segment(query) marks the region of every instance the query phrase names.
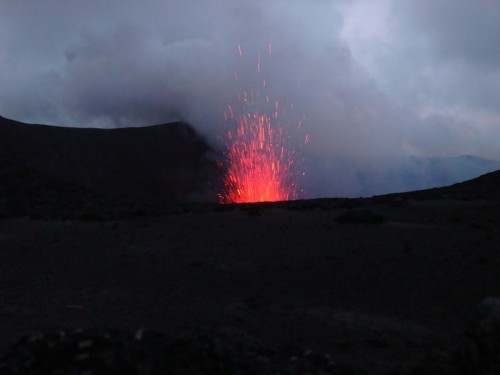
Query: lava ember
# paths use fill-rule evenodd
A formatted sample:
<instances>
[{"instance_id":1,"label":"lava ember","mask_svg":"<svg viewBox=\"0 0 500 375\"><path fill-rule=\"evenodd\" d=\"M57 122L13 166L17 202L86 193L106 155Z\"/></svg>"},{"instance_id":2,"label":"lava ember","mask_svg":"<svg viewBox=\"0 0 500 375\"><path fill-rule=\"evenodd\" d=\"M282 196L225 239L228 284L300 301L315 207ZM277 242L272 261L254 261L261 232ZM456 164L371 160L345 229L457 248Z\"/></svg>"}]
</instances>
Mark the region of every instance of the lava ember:
<instances>
[{"instance_id":1,"label":"lava ember","mask_svg":"<svg viewBox=\"0 0 500 375\"><path fill-rule=\"evenodd\" d=\"M281 109L278 100L271 100L269 96L263 95L257 90L245 91L237 94L239 110L235 111L230 104L224 114L227 121L232 121L236 123L236 130L227 132L226 144L227 150L225 154L227 171L223 181L224 189L219 195L219 202L224 203L242 203L293 200L298 198L299 188L298 173L295 169L294 160L297 155L291 145L291 138L282 125L287 122L285 111ZM261 55L259 54L256 68L262 88L266 91L268 79L261 77ZM272 52L272 46L268 45L268 51L269 57ZM238 53L242 56L241 46L238 44ZM235 71L234 78L238 80L238 75ZM301 122L296 127L300 128Z\"/></svg>"}]
</instances>

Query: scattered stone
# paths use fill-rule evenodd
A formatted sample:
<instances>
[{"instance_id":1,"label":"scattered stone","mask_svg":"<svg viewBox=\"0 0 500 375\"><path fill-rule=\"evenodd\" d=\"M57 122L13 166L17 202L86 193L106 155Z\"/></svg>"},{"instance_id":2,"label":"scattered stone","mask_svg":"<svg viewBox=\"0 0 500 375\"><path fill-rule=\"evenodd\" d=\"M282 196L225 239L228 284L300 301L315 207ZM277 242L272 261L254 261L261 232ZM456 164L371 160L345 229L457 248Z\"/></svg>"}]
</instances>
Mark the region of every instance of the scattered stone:
<instances>
[{"instance_id":1,"label":"scattered stone","mask_svg":"<svg viewBox=\"0 0 500 375\"><path fill-rule=\"evenodd\" d=\"M97 374L200 374L291 374L339 374L331 356L307 350L297 355L285 355L266 348L257 340L251 336L232 328L212 329L204 328L187 337L172 339L158 332L141 330L134 333L112 330L102 332L89 330L78 330L32 335L11 346L0 360L0 370L2 374L30 374L53 373L76 374L88 373Z\"/></svg>"},{"instance_id":2,"label":"scattered stone","mask_svg":"<svg viewBox=\"0 0 500 375\"><path fill-rule=\"evenodd\" d=\"M340 223L368 224L376 224L383 223L385 220L383 216L379 214L373 212L369 210L353 210L340 214L335 220Z\"/></svg>"},{"instance_id":3,"label":"scattered stone","mask_svg":"<svg viewBox=\"0 0 500 375\"><path fill-rule=\"evenodd\" d=\"M457 355L457 363L459 367L463 369L463 374L500 374L500 298L487 298L482 301L478 307L474 317L469 324L465 334L465 342L463 347Z\"/></svg>"},{"instance_id":4,"label":"scattered stone","mask_svg":"<svg viewBox=\"0 0 500 375\"><path fill-rule=\"evenodd\" d=\"M200 260L194 260L189 263L189 264L191 267L200 268L204 266L205 266L205 262L204 262Z\"/></svg>"}]
</instances>

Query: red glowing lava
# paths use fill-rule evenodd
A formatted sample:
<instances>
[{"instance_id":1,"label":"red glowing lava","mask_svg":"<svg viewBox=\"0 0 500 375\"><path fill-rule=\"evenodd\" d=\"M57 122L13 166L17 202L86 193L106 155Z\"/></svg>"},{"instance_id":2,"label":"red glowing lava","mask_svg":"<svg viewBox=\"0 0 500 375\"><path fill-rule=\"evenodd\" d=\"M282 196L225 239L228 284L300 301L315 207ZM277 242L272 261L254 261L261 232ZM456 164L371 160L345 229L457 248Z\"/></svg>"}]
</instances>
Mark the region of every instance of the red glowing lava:
<instances>
[{"instance_id":1,"label":"red glowing lava","mask_svg":"<svg viewBox=\"0 0 500 375\"><path fill-rule=\"evenodd\" d=\"M233 108L229 105L225 114L226 121L236 121L236 131L228 131L226 143L227 149L226 156L227 171L223 181L224 189L219 198L220 203L242 203L293 200L298 198L299 189L298 174L294 167L295 152L291 147L291 140L281 123L285 112L280 109L278 101L274 101L271 109L269 96L262 96L259 92L251 91L250 96L244 90L242 95L238 95L239 103L242 110L235 114ZM261 59L258 55L257 72L261 72ZM261 79L262 87L266 88L266 79ZM242 56L241 48L238 44L238 53ZM268 50L270 55L272 50L270 44ZM238 76L235 72L235 79L238 80Z\"/></svg>"}]
</instances>

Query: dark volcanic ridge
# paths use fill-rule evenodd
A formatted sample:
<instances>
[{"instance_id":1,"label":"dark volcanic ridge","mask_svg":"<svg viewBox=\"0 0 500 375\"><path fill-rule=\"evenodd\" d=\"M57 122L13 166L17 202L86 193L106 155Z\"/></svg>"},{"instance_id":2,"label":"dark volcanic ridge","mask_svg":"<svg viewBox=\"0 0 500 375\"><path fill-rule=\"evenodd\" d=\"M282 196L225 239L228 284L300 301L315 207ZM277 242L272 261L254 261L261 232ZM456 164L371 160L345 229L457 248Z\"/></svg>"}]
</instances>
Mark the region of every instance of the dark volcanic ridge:
<instances>
[{"instance_id":1,"label":"dark volcanic ridge","mask_svg":"<svg viewBox=\"0 0 500 375\"><path fill-rule=\"evenodd\" d=\"M0 213L21 216L30 214L46 216L45 209L60 210L63 203L67 206L68 214L75 210L92 211L96 209L111 211L119 208L146 209L151 206L157 207L195 200L214 201L213 184L218 180L221 173L215 162L213 148L188 124L179 122L139 128L104 129L88 128L70 128L40 125L29 125L0 117L0 173L2 180L0 191Z\"/></svg>"},{"instance_id":2,"label":"dark volcanic ridge","mask_svg":"<svg viewBox=\"0 0 500 375\"><path fill-rule=\"evenodd\" d=\"M223 170L217 166L213 148L188 123L178 122L146 127L113 129L71 128L41 125L30 125L0 117L0 174L2 181L0 188L0 217L69 218L88 220L102 220L168 213L203 211L226 211L236 209L248 210L250 215L259 215L260 211L268 207L279 207L291 210L331 209L341 207L355 207L379 203L395 205L403 205L412 200L498 200L500 196L500 171L492 172L471 180L446 187L377 196L370 198L328 198L281 202L222 206L215 203L217 192L220 188Z\"/></svg>"}]
</instances>

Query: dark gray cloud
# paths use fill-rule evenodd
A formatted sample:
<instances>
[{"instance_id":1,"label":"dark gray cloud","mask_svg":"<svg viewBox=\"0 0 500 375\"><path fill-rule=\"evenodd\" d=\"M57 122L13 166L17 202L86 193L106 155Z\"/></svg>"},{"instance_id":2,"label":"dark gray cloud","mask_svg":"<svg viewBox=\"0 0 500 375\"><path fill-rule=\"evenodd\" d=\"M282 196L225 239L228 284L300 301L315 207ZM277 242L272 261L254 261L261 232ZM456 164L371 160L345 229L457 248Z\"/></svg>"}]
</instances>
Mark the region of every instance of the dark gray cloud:
<instances>
[{"instance_id":1,"label":"dark gray cloud","mask_svg":"<svg viewBox=\"0 0 500 375\"><path fill-rule=\"evenodd\" d=\"M500 146L494 141L500 134L500 45L495 41L500 32L500 4L495 0L466 1L372 0L318 1L281 0L231 1L150 1L122 0L100 2L51 0L0 1L0 114L22 121L77 126L116 126L145 125L179 119L189 121L215 143L229 125L222 119L227 103L235 103L235 91L259 88L263 76L268 80L265 94L295 106L288 116L292 133L298 119L305 115L304 128L312 140L304 150L309 161L321 160L325 170L337 155L409 154L424 156L448 156L470 154L500 159ZM261 53L262 73L257 75L254 68ZM267 56L268 43L272 43L273 56ZM237 44L243 48L243 57L238 55ZM239 82L233 78L233 71L239 72Z\"/></svg>"},{"instance_id":2,"label":"dark gray cloud","mask_svg":"<svg viewBox=\"0 0 500 375\"><path fill-rule=\"evenodd\" d=\"M416 0L391 1L381 0L379 4L385 4L384 18L377 29L378 33L357 35L351 31L356 28L350 25L350 44L355 56L367 70L392 105L404 110L406 123L405 143L410 151L422 155L452 155L475 152L479 155L499 159L500 147L489 141L499 135L500 121L500 96L496 95L500 89L500 46L496 40L500 30L499 18L500 12L500 3L493 0L482 0L474 2L463 0L420 1ZM370 3L363 0L357 3Z\"/></svg>"},{"instance_id":3,"label":"dark gray cloud","mask_svg":"<svg viewBox=\"0 0 500 375\"><path fill-rule=\"evenodd\" d=\"M473 64L480 63L483 67L497 69L500 62L500 50L497 37L500 33L500 6L496 0L479 0L473 2L466 0L418 1L414 0L395 3L395 16L400 17L400 22L404 22L408 28L413 30L414 34L424 34L433 51L438 57L448 60L461 60Z\"/></svg>"},{"instance_id":4,"label":"dark gray cloud","mask_svg":"<svg viewBox=\"0 0 500 375\"><path fill-rule=\"evenodd\" d=\"M497 111L500 104L500 97L494 94L500 87L500 47L496 37L500 34L500 4L493 0L483 0L472 2L464 0L446 0L431 2L410 0L395 3L393 16L394 28L400 34L399 45L406 44L405 50L419 65L410 65L411 68L418 72L422 82L426 85L421 92L422 99L449 106L458 106Z\"/></svg>"}]
</instances>

